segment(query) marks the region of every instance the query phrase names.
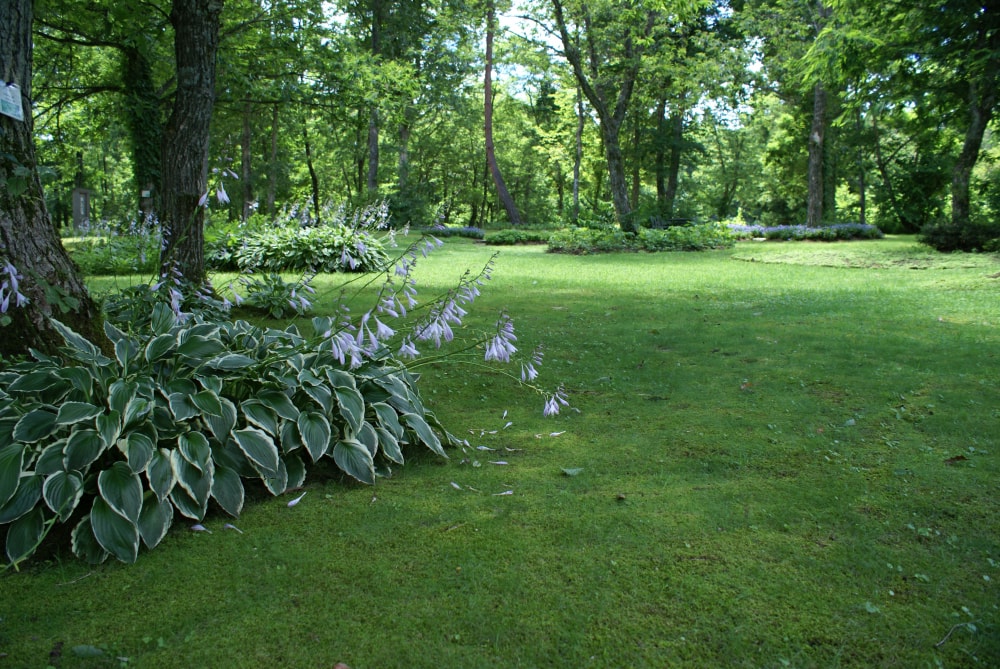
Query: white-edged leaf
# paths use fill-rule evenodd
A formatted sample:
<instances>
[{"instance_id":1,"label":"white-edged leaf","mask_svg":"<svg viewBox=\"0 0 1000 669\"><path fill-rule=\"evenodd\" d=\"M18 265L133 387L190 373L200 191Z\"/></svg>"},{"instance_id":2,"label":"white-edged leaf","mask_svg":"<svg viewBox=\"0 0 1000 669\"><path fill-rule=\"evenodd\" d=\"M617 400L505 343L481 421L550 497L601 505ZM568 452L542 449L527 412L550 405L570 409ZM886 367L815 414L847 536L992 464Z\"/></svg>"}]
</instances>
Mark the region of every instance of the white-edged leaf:
<instances>
[{"instance_id":1,"label":"white-edged leaf","mask_svg":"<svg viewBox=\"0 0 1000 669\"><path fill-rule=\"evenodd\" d=\"M212 416L221 417L223 409L218 395L214 392L210 390L203 390L190 396L190 400L199 410L203 416Z\"/></svg>"},{"instance_id":2,"label":"white-edged leaf","mask_svg":"<svg viewBox=\"0 0 1000 669\"><path fill-rule=\"evenodd\" d=\"M300 411L286 394L277 390L263 390L257 393L257 399L267 406L283 419L293 421L297 420Z\"/></svg>"},{"instance_id":3,"label":"white-edged leaf","mask_svg":"<svg viewBox=\"0 0 1000 669\"><path fill-rule=\"evenodd\" d=\"M443 449L440 441L437 435L420 414L406 413L402 415L403 423L415 433L423 444L434 452L443 457L447 457Z\"/></svg>"},{"instance_id":4,"label":"white-edged leaf","mask_svg":"<svg viewBox=\"0 0 1000 669\"><path fill-rule=\"evenodd\" d=\"M74 527L71 536L71 545L74 555L88 563L94 565L103 563L107 558L109 554L100 544L95 537L89 513Z\"/></svg>"},{"instance_id":5,"label":"white-edged leaf","mask_svg":"<svg viewBox=\"0 0 1000 669\"><path fill-rule=\"evenodd\" d=\"M118 461L98 475L98 486L101 496L115 512L133 523L137 523L142 505L142 484L138 475L133 472L126 462Z\"/></svg>"},{"instance_id":6,"label":"white-edged leaf","mask_svg":"<svg viewBox=\"0 0 1000 669\"><path fill-rule=\"evenodd\" d=\"M66 522L70 518L83 496L84 484L83 477L77 471L58 471L47 477L43 484L43 497L48 507L59 516L61 521Z\"/></svg>"},{"instance_id":7,"label":"white-edged leaf","mask_svg":"<svg viewBox=\"0 0 1000 669\"><path fill-rule=\"evenodd\" d=\"M188 432L178 436L178 450L185 460L195 467L200 471L204 471L211 456L211 449L207 438L202 434L198 432Z\"/></svg>"},{"instance_id":8,"label":"white-edged leaf","mask_svg":"<svg viewBox=\"0 0 1000 669\"><path fill-rule=\"evenodd\" d=\"M121 561L131 565L137 559L140 537L137 525L127 518L115 512L103 497L96 497L94 501L90 516L93 533L101 547Z\"/></svg>"},{"instance_id":9,"label":"white-edged leaf","mask_svg":"<svg viewBox=\"0 0 1000 669\"><path fill-rule=\"evenodd\" d=\"M59 408L56 419L56 423L62 425L68 425L80 422L94 419L98 415L102 413L102 409L94 405L83 402L66 401Z\"/></svg>"},{"instance_id":10,"label":"white-edged leaf","mask_svg":"<svg viewBox=\"0 0 1000 669\"><path fill-rule=\"evenodd\" d=\"M334 446L333 457L338 466L348 474L363 483L375 484L374 462L370 452L364 445L354 440L341 440Z\"/></svg>"},{"instance_id":11,"label":"white-edged leaf","mask_svg":"<svg viewBox=\"0 0 1000 669\"><path fill-rule=\"evenodd\" d=\"M399 464L404 464L404 458L398 440L395 435L383 427L379 427L375 429L379 439L381 451L390 460Z\"/></svg>"},{"instance_id":12,"label":"white-edged leaf","mask_svg":"<svg viewBox=\"0 0 1000 669\"><path fill-rule=\"evenodd\" d=\"M240 406L247 421L271 435L278 436L279 432L276 413L260 400L254 399L250 399L241 402Z\"/></svg>"},{"instance_id":13,"label":"white-edged leaf","mask_svg":"<svg viewBox=\"0 0 1000 669\"><path fill-rule=\"evenodd\" d=\"M224 444L228 442L229 436L236 423L237 411L235 406L232 401L224 397L219 397L220 402L221 414L217 416L208 415L204 416L205 420L208 425L210 430L219 442Z\"/></svg>"},{"instance_id":14,"label":"white-edged leaf","mask_svg":"<svg viewBox=\"0 0 1000 669\"><path fill-rule=\"evenodd\" d=\"M224 511L234 517L238 517L241 513L245 497L244 487L238 473L231 469L222 465L216 465L210 493Z\"/></svg>"},{"instance_id":15,"label":"white-edged leaf","mask_svg":"<svg viewBox=\"0 0 1000 669\"><path fill-rule=\"evenodd\" d=\"M22 416L15 425L13 431L13 440L25 443L33 443L46 438L56 429L57 414L42 409L35 409Z\"/></svg>"},{"instance_id":16,"label":"white-edged leaf","mask_svg":"<svg viewBox=\"0 0 1000 669\"><path fill-rule=\"evenodd\" d=\"M12 522L28 513L38 502L41 498L43 477L36 475L22 477L16 492L6 503L0 506L0 525Z\"/></svg>"},{"instance_id":17,"label":"white-edged leaf","mask_svg":"<svg viewBox=\"0 0 1000 669\"><path fill-rule=\"evenodd\" d=\"M173 521L174 507L169 500L160 500L153 494L148 494L144 498L138 524L139 532L143 542L151 549L158 545L169 529Z\"/></svg>"},{"instance_id":18,"label":"white-edged leaf","mask_svg":"<svg viewBox=\"0 0 1000 669\"><path fill-rule=\"evenodd\" d=\"M233 431L233 436L237 444L250 461L256 465L262 472L268 475L273 475L277 473L279 464L278 450L272 438L261 430L253 427Z\"/></svg>"},{"instance_id":19,"label":"white-edged leaf","mask_svg":"<svg viewBox=\"0 0 1000 669\"><path fill-rule=\"evenodd\" d=\"M326 417L317 412L301 412L296 422L299 434L314 463L323 457L330 447L331 435L331 427Z\"/></svg>"},{"instance_id":20,"label":"white-edged leaf","mask_svg":"<svg viewBox=\"0 0 1000 669\"><path fill-rule=\"evenodd\" d=\"M337 399L340 414L354 433L359 431L364 420L365 406L364 399L360 392L352 387L336 387L335 392Z\"/></svg>"},{"instance_id":21,"label":"white-edged leaf","mask_svg":"<svg viewBox=\"0 0 1000 669\"><path fill-rule=\"evenodd\" d=\"M79 429L71 433L64 449L64 459L65 469L85 472L87 467L99 458L107 447L96 430L88 429Z\"/></svg>"},{"instance_id":22,"label":"white-edged leaf","mask_svg":"<svg viewBox=\"0 0 1000 669\"><path fill-rule=\"evenodd\" d=\"M150 488L157 496L160 501L167 499L176 482L176 478L173 472L170 453L164 449L155 449L146 470L146 475Z\"/></svg>"},{"instance_id":23,"label":"white-edged leaf","mask_svg":"<svg viewBox=\"0 0 1000 669\"><path fill-rule=\"evenodd\" d=\"M6 553L10 562L16 562L32 553L42 538L44 531L44 515L42 510L39 506L27 514L20 517L8 526L6 540Z\"/></svg>"},{"instance_id":24,"label":"white-edged leaf","mask_svg":"<svg viewBox=\"0 0 1000 669\"><path fill-rule=\"evenodd\" d=\"M5 504L16 492L23 469L28 448L21 444L9 444L0 448L0 505Z\"/></svg>"}]
</instances>

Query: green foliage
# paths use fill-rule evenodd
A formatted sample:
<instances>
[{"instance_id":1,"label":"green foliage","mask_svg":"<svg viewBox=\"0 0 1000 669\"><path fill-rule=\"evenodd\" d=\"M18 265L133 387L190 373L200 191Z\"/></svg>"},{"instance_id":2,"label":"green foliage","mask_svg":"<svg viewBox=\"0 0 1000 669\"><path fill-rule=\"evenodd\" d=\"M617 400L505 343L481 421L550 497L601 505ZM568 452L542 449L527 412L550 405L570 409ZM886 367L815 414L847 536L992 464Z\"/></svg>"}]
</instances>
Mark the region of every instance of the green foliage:
<instances>
[{"instance_id":1,"label":"green foliage","mask_svg":"<svg viewBox=\"0 0 1000 669\"><path fill-rule=\"evenodd\" d=\"M324 226L295 229L290 227L250 234L243 240L233 254L237 265L241 271L258 271L311 270L319 272L335 272L339 271L370 272L380 270L388 263L388 257L379 241L366 232L343 227Z\"/></svg>"},{"instance_id":2,"label":"green foliage","mask_svg":"<svg viewBox=\"0 0 1000 669\"><path fill-rule=\"evenodd\" d=\"M158 229L132 225L122 232L111 229L103 229L92 235L67 244L67 251L85 275L105 275L139 273L155 273L159 267L161 239Z\"/></svg>"},{"instance_id":3,"label":"green foliage","mask_svg":"<svg viewBox=\"0 0 1000 669\"><path fill-rule=\"evenodd\" d=\"M600 252L633 251L659 252L666 251L695 251L730 247L735 243L735 238L726 225L718 223L708 223L689 226L677 226L660 230L656 229L641 228L637 235L630 235L616 228L597 229L593 228L571 228L555 232L550 236L548 249L551 252L581 254Z\"/></svg>"},{"instance_id":4,"label":"green foliage","mask_svg":"<svg viewBox=\"0 0 1000 669\"><path fill-rule=\"evenodd\" d=\"M286 282L279 274L272 272L258 278L248 277L241 277L239 281L247 291L241 306L249 307L259 311L274 319L280 319L290 315L304 316L313 308L310 299L306 297L314 292L309 283L310 277L303 277L293 282Z\"/></svg>"},{"instance_id":5,"label":"green foliage","mask_svg":"<svg viewBox=\"0 0 1000 669\"><path fill-rule=\"evenodd\" d=\"M246 485L255 482L275 496L304 484L307 466L326 458L356 480L370 484L403 461L402 446L421 445L444 457L442 442L454 440L423 405L412 375L389 358L348 371L324 343L333 325L330 319L314 319L315 337L305 338L293 327L283 331L252 326L244 321L205 322L196 318L181 319L163 302L153 305L148 327L129 335L108 322L104 328L114 347L114 357L106 356L90 342L57 322L66 344L58 357L40 356L0 371L0 525L6 526L5 555L14 566L31 555L55 524L73 523L72 550L80 558L97 563L111 555L127 564L136 561L141 543L152 549L160 542L176 516L201 522L212 504L235 517L243 508Z\"/></svg>"},{"instance_id":6,"label":"green foliage","mask_svg":"<svg viewBox=\"0 0 1000 669\"><path fill-rule=\"evenodd\" d=\"M1000 223L989 224L984 222L972 221L965 225L957 225L950 221L940 220L925 226L922 230L920 237L921 242L939 251L945 252L962 251L968 252L975 251L1000 252Z\"/></svg>"},{"instance_id":7,"label":"green foliage","mask_svg":"<svg viewBox=\"0 0 1000 669\"><path fill-rule=\"evenodd\" d=\"M474 239L484 239L484 232L482 228L465 226L463 227L453 227L440 225L422 230L427 234L439 238L460 237Z\"/></svg>"},{"instance_id":8,"label":"green foliage","mask_svg":"<svg viewBox=\"0 0 1000 669\"><path fill-rule=\"evenodd\" d=\"M748 225L740 222L741 216L725 224L736 238L741 240L758 239L793 241L839 241L861 239L878 239L884 236L879 228L869 225L853 223L836 224L814 227L799 225L766 226L762 225Z\"/></svg>"},{"instance_id":9,"label":"green foliage","mask_svg":"<svg viewBox=\"0 0 1000 669\"><path fill-rule=\"evenodd\" d=\"M551 231L541 230L534 230L516 229L512 228L490 233L484 238L485 244L496 245L508 245L525 244L548 243L552 233Z\"/></svg>"}]
</instances>

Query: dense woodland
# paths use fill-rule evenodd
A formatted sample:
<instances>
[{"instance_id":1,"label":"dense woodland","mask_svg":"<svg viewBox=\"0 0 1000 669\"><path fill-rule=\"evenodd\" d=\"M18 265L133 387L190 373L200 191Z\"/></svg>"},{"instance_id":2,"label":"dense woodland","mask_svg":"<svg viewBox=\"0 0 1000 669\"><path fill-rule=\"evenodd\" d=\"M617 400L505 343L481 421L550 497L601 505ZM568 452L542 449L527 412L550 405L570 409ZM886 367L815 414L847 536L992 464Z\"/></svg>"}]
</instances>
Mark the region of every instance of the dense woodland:
<instances>
[{"instance_id":1,"label":"dense woodland","mask_svg":"<svg viewBox=\"0 0 1000 669\"><path fill-rule=\"evenodd\" d=\"M605 220L632 226L651 218L708 220L734 217L769 224L868 222L888 232L916 232L930 222L951 217L995 222L1000 212L1000 149L990 132L1000 69L1000 18L979 1L746 0L631 3L555 0L511 4L462 0L229 0L220 3L213 109L209 137L209 189L223 188L230 199L224 215L233 220L299 206L320 217L326 205L389 199L397 223L486 226ZM70 193L75 184L92 188L95 218L126 224L154 206L140 192L160 193L177 176L164 173L163 147L187 141L170 122L184 75L175 58L175 41L190 40L199 28L174 29L169 0L128 3L105 0L48 0L36 3L34 77L35 136L49 210L62 227L70 223ZM484 133L484 108L492 113L491 138ZM498 176L510 194L507 207L497 191ZM497 170L490 171L486 150L494 145Z\"/></svg>"}]
</instances>

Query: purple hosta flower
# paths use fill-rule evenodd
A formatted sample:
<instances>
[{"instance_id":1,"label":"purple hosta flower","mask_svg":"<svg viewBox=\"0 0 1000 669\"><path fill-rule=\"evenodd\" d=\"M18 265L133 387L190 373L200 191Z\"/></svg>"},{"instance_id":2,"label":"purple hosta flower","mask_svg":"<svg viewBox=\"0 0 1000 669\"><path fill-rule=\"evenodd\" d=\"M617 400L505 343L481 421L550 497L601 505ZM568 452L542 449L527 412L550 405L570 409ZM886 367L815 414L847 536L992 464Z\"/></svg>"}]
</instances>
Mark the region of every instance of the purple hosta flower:
<instances>
[{"instance_id":1,"label":"purple hosta flower","mask_svg":"<svg viewBox=\"0 0 1000 669\"><path fill-rule=\"evenodd\" d=\"M19 281L21 278L17 270L9 260L5 260L2 270L6 277L0 286L0 296L2 296L2 302L0 302L0 313L6 313L9 307L10 299L12 295L15 297L15 307L22 307L29 303L28 298L19 291Z\"/></svg>"},{"instance_id":2,"label":"purple hosta flower","mask_svg":"<svg viewBox=\"0 0 1000 669\"><path fill-rule=\"evenodd\" d=\"M170 306L175 315L179 317L184 316L181 309L183 296L181 292L174 288L170 288L169 292L170 298Z\"/></svg>"},{"instance_id":3,"label":"purple hosta flower","mask_svg":"<svg viewBox=\"0 0 1000 669\"><path fill-rule=\"evenodd\" d=\"M202 207L207 205L209 194L206 190L201 196L198 202L198 207Z\"/></svg>"},{"instance_id":4,"label":"purple hosta flower","mask_svg":"<svg viewBox=\"0 0 1000 669\"><path fill-rule=\"evenodd\" d=\"M340 261L342 266L348 266L352 270L356 269L357 263L356 259L350 254L349 254L346 246L344 246L342 252Z\"/></svg>"},{"instance_id":5,"label":"purple hosta flower","mask_svg":"<svg viewBox=\"0 0 1000 669\"><path fill-rule=\"evenodd\" d=\"M355 247L359 255L364 255L367 251L367 247L361 239L358 239L355 244Z\"/></svg>"},{"instance_id":6,"label":"purple hosta flower","mask_svg":"<svg viewBox=\"0 0 1000 669\"><path fill-rule=\"evenodd\" d=\"M376 338L380 340L380 341L388 339L395 335L395 331L383 323L377 318L375 318L376 328Z\"/></svg>"},{"instance_id":7,"label":"purple hosta flower","mask_svg":"<svg viewBox=\"0 0 1000 669\"><path fill-rule=\"evenodd\" d=\"M565 393L561 387L546 401L543 413L543 415L547 417L557 415L560 411L560 406L569 406Z\"/></svg>"},{"instance_id":8,"label":"purple hosta flower","mask_svg":"<svg viewBox=\"0 0 1000 669\"><path fill-rule=\"evenodd\" d=\"M502 312L500 318L497 323L497 333L487 346L485 357L486 361L494 360L506 363L510 361L510 356L518 351L513 343L517 339L514 333L513 324L508 314Z\"/></svg>"},{"instance_id":9,"label":"purple hosta flower","mask_svg":"<svg viewBox=\"0 0 1000 669\"><path fill-rule=\"evenodd\" d=\"M338 332L329 338L332 352L342 365L346 363L347 356L351 356L353 368L353 361L358 355L358 345L354 337L351 332L345 329Z\"/></svg>"},{"instance_id":10,"label":"purple hosta flower","mask_svg":"<svg viewBox=\"0 0 1000 669\"><path fill-rule=\"evenodd\" d=\"M224 185L221 181L216 190L216 198L220 204L227 204L230 202L230 198L225 190Z\"/></svg>"},{"instance_id":11,"label":"purple hosta flower","mask_svg":"<svg viewBox=\"0 0 1000 669\"><path fill-rule=\"evenodd\" d=\"M442 339L449 342L453 340L454 336L452 329L446 321L438 315L417 331L417 341L433 341L436 348L440 348Z\"/></svg>"},{"instance_id":12,"label":"purple hosta flower","mask_svg":"<svg viewBox=\"0 0 1000 669\"><path fill-rule=\"evenodd\" d=\"M408 337L403 340L397 355L407 359L414 359L420 355L419 351L415 347L410 339Z\"/></svg>"},{"instance_id":13,"label":"purple hosta flower","mask_svg":"<svg viewBox=\"0 0 1000 669\"><path fill-rule=\"evenodd\" d=\"M379 313L387 314L395 318L399 318L401 312L405 316L406 312L405 308L400 304L398 299L395 294L386 297L381 300L378 306Z\"/></svg>"}]
</instances>

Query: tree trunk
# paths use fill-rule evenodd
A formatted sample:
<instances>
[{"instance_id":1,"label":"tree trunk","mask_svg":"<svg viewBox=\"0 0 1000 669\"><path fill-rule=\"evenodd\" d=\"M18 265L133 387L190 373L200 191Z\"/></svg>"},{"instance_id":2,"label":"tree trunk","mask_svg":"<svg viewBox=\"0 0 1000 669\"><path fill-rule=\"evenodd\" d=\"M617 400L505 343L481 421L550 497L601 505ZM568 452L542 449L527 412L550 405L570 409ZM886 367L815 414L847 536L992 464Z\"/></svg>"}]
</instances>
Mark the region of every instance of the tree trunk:
<instances>
[{"instance_id":1,"label":"tree trunk","mask_svg":"<svg viewBox=\"0 0 1000 669\"><path fill-rule=\"evenodd\" d=\"M315 169L312 157L311 145L308 132L308 121L303 119L303 133L304 147L308 171L310 176L313 208L316 226L321 224L321 209L318 176Z\"/></svg>"},{"instance_id":2,"label":"tree trunk","mask_svg":"<svg viewBox=\"0 0 1000 669\"><path fill-rule=\"evenodd\" d=\"M485 50L484 99L484 127L486 158L500 200L512 225L518 226L523 223L513 199L506 186L496 159L493 135L493 112L492 67L493 44L495 25L495 9L493 0L487 0L487 25Z\"/></svg>"},{"instance_id":3,"label":"tree trunk","mask_svg":"<svg viewBox=\"0 0 1000 669\"><path fill-rule=\"evenodd\" d=\"M813 90L813 108L812 121L808 145L808 196L806 225L812 227L821 226L823 219L824 181L823 176L824 148L824 139L826 124L827 92L821 83L816 83Z\"/></svg>"},{"instance_id":4,"label":"tree trunk","mask_svg":"<svg viewBox=\"0 0 1000 669\"><path fill-rule=\"evenodd\" d=\"M241 165L242 197L241 220L245 221L249 219L253 209L252 164L252 107L250 102L246 101L244 105L241 139Z\"/></svg>"},{"instance_id":5,"label":"tree trunk","mask_svg":"<svg viewBox=\"0 0 1000 669\"><path fill-rule=\"evenodd\" d=\"M952 192L952 208L951 219L953 225L963 227L969 224L971 212L970 185L972 171L977 161L985 131L990 122L997 99L997 72L1000 68L1000 57L994 56L992 60L994 65L992 76L986 76L985 81L989 82L987 86L982 86L982 82L973 80L969 84L969 120L962 149L954 166L951 186Z\"/></svg>"},{"instance_id":6,"label":"tree trunk","mask_svg":"<svg viewBox=\"0 0 1000 669\"><path fill-rule=\"evenodd\" d=\"M641 135L639 123L633 123L632 151L631 190L630 205L633 210L638 209L641 192L641 172L640 147Z\"/></svg>"},{"instance_id":7,"label":"tree trunk","mask_svg":"<svg viewBox=\"0 0 1000 669\"><path fill-rule=\"evenodd\" d=\"M127 46L122 52L122 59L126 120L131 142L131 154L140 213L144 220L154 215L153 195L159 191L161 174L163 125L160 118L159 99L153 79L152 65L142 49Z\"/></svg>"},{"instance_id":8,"label":"tree trunk","mask_svg":"<svg viewBox=\"0 0 1000 669\"><path fill-rule=\"evenodd\" d=\"M626 232L637 232L637 226L631 215L632 210L628 198L628 187L625 175L625 165L619 141L620 125L613 119L608 119L607 122L602 122L601 127L606 159L608 167L609 185L616 217L622 230Z\"/></svg>"},{"instance_id":9,"label":"tree trunk","mask_svg":"<svg viewBox=\"0 0 1000 669\"><path fill-rule=\"evenodd\" d=\"M377 196L378 190L379 144L378 109L373 107L370 112L368 131L368 156L367 177L366 181L368 196L373 199Z\"/></svg>"},{"instance_id":10,"label":"tree trunk","mask_svg":"<svg viewBox=\"0 0 1000 669\"><path fill-rule=\"evenodd\" d=\"M276 200L278 165L277 166L278 147L279 107L275 104L272 110L272 118L270 142L271 140L268 170L267 212L273 217L276 213Z\"/></svg>"},{"instance_id":11,"label":"tree trunk","mask_svg":"<svg viewBox=\"0 0 1000 669\"><path fill-rule=\"evenodd\" d=\"M575 225L579 221L580 203L580 178L583 149L583 134L585 121L582 92L579 86L577 86L577 121L575 135L575 150L573 172L573 202L572 221Z\"/></svg>"},{"instance_id":12,"label":"tree trunk","mask_svg":"<svg viewBox=\"0 0 1000 669\"><path fill-rule=\"evenodd\" d=\"M32 33L33 13L32 0L5 0L0 6L0 79L20 86L24 121L0 115L0 261L8 266L1 271L8 284L8 302L0 316L0 355L6 357L28 353L30 347L50 354L65 343L52 326L48 317L53 316L98 345L107 344L100 327L99 311L89 296L77 269L62 246L47 211L36 165L31 107ZM11 266L21 275L18 288L14 291L9 273ZM28 304L18 304L17 292L28 298Z\"/></svg>"},{"instance_id":13,"label":"tree trunk","mask_svg":"<svg viewBox=\"0 0 1000 669\"><path fill-rule=\"evenodd\" d=\"M664 196L667 216L672 218L675 206L676 195L678 190L680 162L682 150L684 123L684 114L682 109L672 110L669 120L671 133L669 158L666 189Z\"/></svg>"},{"instance_id":14,"label":"tree trunk","mask_svg":"<svg viewBox=\"0 0 1000 669\"><path fill-rule=\"evenodd\" d=\"M161 203L159 212L164 236L164 247L161 254L161 271L168 272L174 267L178 268L185 279L195 286L204 285L206 278L204 259L204 208L200 205L207 194L208 158L211 120L214 106L216 65L222 0L173 0L170 21L173 26L177 79L174 106L164 133Z\"/></svg>"}]
</instances>

